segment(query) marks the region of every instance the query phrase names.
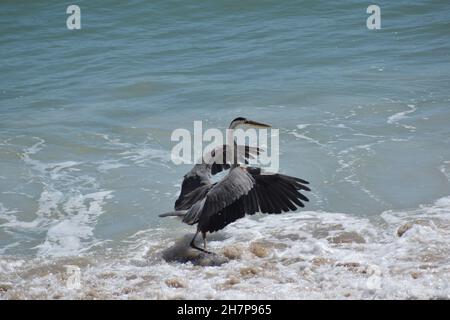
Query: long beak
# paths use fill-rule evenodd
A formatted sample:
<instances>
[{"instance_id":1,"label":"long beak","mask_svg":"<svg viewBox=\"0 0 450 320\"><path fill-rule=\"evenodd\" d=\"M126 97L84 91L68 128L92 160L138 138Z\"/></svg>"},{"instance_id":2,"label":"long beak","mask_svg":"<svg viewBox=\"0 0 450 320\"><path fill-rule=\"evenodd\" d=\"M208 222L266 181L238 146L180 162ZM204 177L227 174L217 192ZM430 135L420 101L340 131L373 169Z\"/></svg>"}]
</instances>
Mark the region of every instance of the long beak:
<instances>
[{"instance_id":1,"label":"long beak","mask_svg":"<svg viewBox=\"0 0 450 320\"><path fill-rule=\"evenodd\" d=\"M266 124L250 120L246 120L245 123L246 124L253 127L258 128L269 128L272 126L267 124Z\"/></svg>"}]
</instances>

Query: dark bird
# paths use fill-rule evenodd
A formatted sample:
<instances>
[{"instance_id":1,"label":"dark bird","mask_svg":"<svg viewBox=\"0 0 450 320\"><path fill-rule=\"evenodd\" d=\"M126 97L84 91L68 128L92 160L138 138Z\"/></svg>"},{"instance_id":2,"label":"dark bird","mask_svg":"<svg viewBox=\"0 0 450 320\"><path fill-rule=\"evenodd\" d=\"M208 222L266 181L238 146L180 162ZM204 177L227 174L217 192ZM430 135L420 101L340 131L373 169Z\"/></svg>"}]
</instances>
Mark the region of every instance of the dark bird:
<instances>
[{"instance_id":1,"label":"dark bird","mask_svg":"<svg viewBox=\"0 0 450 320\"><path fill-rule=\"evenodd\" d=\"M181 193L175 204L175 211L159 215L160 217L173 216L182 216L182 221L190 225L197 224L197 230L190 244L192 248L208 253L206 249L206 232L211 233L222 229L226 226L247 214L252 215L258 212L273 214L291 211L296 211L298 207L304 207L304 202L309 200L301 191L311 191L306 185L310 183L302 179L282 174L265 173L260 168L242 166L239 162L247 163L247 159L252 157L261 151L257 148L237 145L235 140L233 146L224 145L214 149L211 155L224 155L231 147L235 148L234 157L230 163L215 161L214 156L211 161L195 165L191 171L184 176ZM231 130L243 125L261 128L266 128L271 126L243 118L235 118L230 125ZM211 179L211 175L229 168L228 174L220 181L213 183ZM204 245L203 249L196 246L195 242L198 232L202 234Z\"/></svg>"}]
</instances>

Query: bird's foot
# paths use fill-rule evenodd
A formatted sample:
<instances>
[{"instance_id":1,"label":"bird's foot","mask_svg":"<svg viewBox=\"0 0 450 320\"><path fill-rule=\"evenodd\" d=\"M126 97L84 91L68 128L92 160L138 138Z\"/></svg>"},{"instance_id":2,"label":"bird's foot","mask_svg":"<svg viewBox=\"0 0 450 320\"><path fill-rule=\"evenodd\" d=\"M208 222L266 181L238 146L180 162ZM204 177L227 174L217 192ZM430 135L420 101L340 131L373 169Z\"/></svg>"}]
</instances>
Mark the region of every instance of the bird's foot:
<instances>
[{"instance_id":1,"label":"bird's foot","mask_svg":"<svg viewBox=\"0 0 450 320\"><path fill-rule=\"evenodd\" d=\"M191 243L191 245L190 245L192 248L208 254L215 255L217 254L215 253L202 248L195 246L195 244Z\"/></svg>"}]
</instances>

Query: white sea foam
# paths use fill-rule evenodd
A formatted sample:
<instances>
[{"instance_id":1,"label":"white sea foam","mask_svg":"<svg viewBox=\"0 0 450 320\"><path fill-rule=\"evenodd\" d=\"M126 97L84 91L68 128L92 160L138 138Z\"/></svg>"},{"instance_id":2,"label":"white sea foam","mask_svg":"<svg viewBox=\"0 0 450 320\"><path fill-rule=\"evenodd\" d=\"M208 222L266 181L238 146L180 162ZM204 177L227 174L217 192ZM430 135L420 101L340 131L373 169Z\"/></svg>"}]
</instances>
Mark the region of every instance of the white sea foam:
<instances>
[{"instance_id":1,"label":"white sea foam","mask_svg":"<svg viewBox=\"0 0 450 320\"><path fill-rule=\"evenodd\" d=\"M45 233L45 237L42 242L35 247L39 256L63 256L77 254L86 250L96 242L93 232L98 219L104 211L103 207L107 200L112 198L113 190L100 190L95 178L86 174L80 169L85 163L76 161L46 162L35 159L37 154L45 148L46 142L42 138L33 137L37 141L30 147L24 148L21 157L25 165L32 169L29 173L30 181L39 181L42 188L37 203L37 209L34 213L34 216L28 217L26 221L17 218L17 211L7 209L0 205L0 221L0 226L11 232ZM3 248L6 253L8 248Z\"/></svg>"},{"instance_id":2,"label":"white sea foam","mask_svg":"<svg viewBox=\"0 0 450 320\"><path fill-rule=\"evenodd\" d=\"M191 298L196 299L348 299L373 299L450 298L450 197L444 197L431 205L403 211L388 211L381 214L382 219L377 221L346 214L309 211L279 215L272 215L257 219L245 218L229 226L220 233L209 235L209 249L218 252L217 256L198 255L186 248L192 234L186 236L172 229L172 241L166 228L149 229L137 233L124 242L120 248L92 254L45 260L39 258L29 261L9 257L2 261L2 267L5 271L0 276L0 282L10 284L10 288L0 294L4 298L25 298L138 299L142 298L157 299ZM67 289L65 285L65 267L68 263L81 267L81 290ZM108 194L93 196L99 200ZM180 227L180 231L187 232L188 228Z\"/></svg>"},{"instance_id":3,"label":"white sea foam","mask_svg":"<svg viewBox=\"0 0 450 320\"><path fill-rule=\"evenodd\" d=\"M119 154L124 157L122 159L126 159L137 165L142 165L155 160L158 160L158 163L162 165L170 161L170 152L162 150L155 149L149 146L138 146L128 150L124 151Z\"/></svg>"},{"instance_id":4,"label":"white sea foam","mask_svg":"<svg viewBox=\"0 0 450 320\"><path fill-rule=\"evenodd\" d=\"M289 131L288 134L290 134L296 137L297 138L308 141L321 147L322 147L326 146L318 140L313 138L306 135L309 132L304 130L305 129L313 125L311 124L298 124L297 126L298 130L302 130L302 133L297 132L297 129Z\"/></svg>"},{"instance_id":5,"label":"white sea foam","mask_svg":"<svg viewBox=\"0 0 450 320\"><path fill-rule=\"evenodd\" d=\"M444 174L446 178L450 181L450 161L444 161L444 162L439 168L442 173L443 174Z\"/></svg>"},{"instance_id":6,"label":"white sea foam","mask_svg":"<svg viewBox=\"0 0 450 320\"><path fill-rule=\"evenodd\" d=\"M403 124L400 123L400 121L408 118L408 114L410 114L416 111L417 109L416 105L409 104L406 106L410 109L403 111L402 111L388 117L387 122L387 123L392 124L400 125L407 129L409 129L413 131L416 129L414 126Z\"/></svg>"},{"instance_id":7,"label":"white sea foam","mask_svg":"<svg viewBox=\"0 0 450 320\"><path fill-rule=\"evenodd\" d=\"M48 229L45 242L38 246L38 255L64 256L77 254L88 247L87 243L91 244L95 242L93 235L93 229L98 218L103 212L102 207L107 199L111 198L112 191L102 191L84 195L73 196L66 201L63 206L66 216L51 223Z\"/></svg>"},{"instance_id":8,"label":"white sea foam","mask_svg":"<svg viewBox=\"0 0 450 320\"><path fill-rule=\"evenodd\" d=\"M128 166L127 165L119 162L118 160L106 160L96 163L98 164L97 168L100 172L104 173L110 170L119 168L124 167Z\"/></svg>"},{"instance_id":9,"label":"white sea foam","mask_svg":"<svg viewBox=\"0 0 450 320\"><path fill-rule=\"evenodd\" d=\"M95 134L106 140L108 145L120 152L118 154L121 159L109 160L103 161L98 168L100 171L104 171L128 165L121 162L121 161L129 161L136 165L143 165L149 162L154 162L155 160L162 164L170 161L170 152L156 148L148 144L148 141L141 143L133 143L123 142L118 138L112 138L108 135L104 134Z\"/></svg>"},{"instance_id":10,"label":"white sea foam","mask_svg":"<svg viewBox=\"0 0 450 320\"><path fill-rule=\"evenodd\" d=\"M321 142L317 140L300 133L293 131L289 132L289 133L300 139L302 139L315 144L319 146L324 146L324 144L320 143Z\"/></svg>"}]
</instances>

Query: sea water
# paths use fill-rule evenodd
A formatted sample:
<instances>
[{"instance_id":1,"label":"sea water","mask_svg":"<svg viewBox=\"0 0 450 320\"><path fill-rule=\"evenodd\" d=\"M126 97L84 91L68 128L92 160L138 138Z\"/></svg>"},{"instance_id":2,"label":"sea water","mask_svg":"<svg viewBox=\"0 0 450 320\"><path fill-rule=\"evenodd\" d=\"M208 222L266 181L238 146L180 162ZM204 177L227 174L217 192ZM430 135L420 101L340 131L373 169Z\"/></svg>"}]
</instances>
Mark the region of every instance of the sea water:
<instances>
[{"instance_id":1,"label":"sea water","mask_svg":"<svg viewBox=\"0 0 450 320\"><path fill-rule=\"evenodd\" d=\"M2 1L0 8L0 298L115 298L120 299L247 298L450 298L450 74L450 6L447 1L378 1L381 11L381 30L369 30L366 25L368 4L357 1L334 2L318 1L218 1L77 1L81 11L81 30L67 30L67 5L58 1ZM208 237L209 249L219 254L214 258L192 253L186 246L196 229L173 219L160 219L157 214L172 210L183 176L192 166L171 163L171 132L178 128L192 129L194 120L203 120L203 127L225 129L233 118L241 116L267 123L280 130L280 172L309 180L312 188L306 208L294 213L245 218ZM69 267L78 271L78 286L68 286Z\"/></svg>"}]
</instances>

